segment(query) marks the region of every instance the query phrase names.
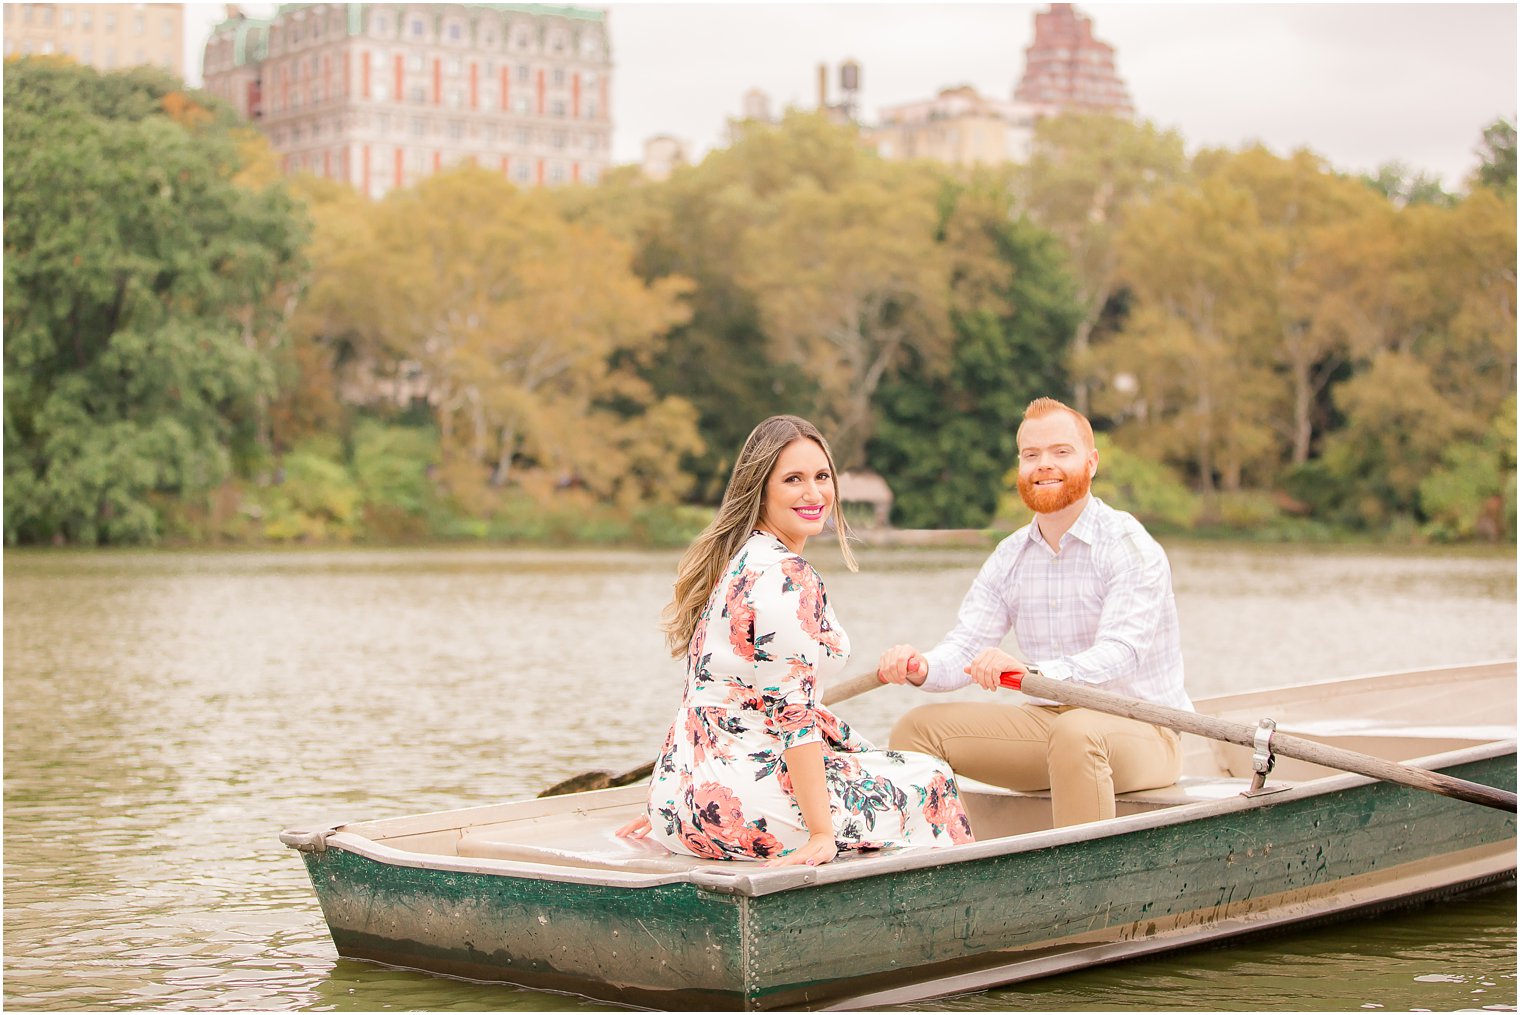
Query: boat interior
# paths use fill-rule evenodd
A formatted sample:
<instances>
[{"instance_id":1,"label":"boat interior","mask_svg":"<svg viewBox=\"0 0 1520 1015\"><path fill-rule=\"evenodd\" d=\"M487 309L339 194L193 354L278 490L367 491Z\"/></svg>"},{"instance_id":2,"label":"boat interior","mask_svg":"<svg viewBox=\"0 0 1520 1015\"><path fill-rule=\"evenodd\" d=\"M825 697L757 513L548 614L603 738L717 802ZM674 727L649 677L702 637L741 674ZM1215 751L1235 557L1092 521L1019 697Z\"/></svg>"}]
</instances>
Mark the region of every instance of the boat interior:
<instances>
[{"instance_id":1,"label":"boat interior","mask_svg":"<svg viewBox=\"0 0 1520 1015\"><path fill-rule=\"evenodd\" d=\"M1280 732L1396 762L1406 762L1456 750L1515 739L1515 663L1511 662L1310 684L1198 701L1198 712L1254 726L1263 718L1273 718ZM436 856L512 861L592 871L671 874L712 866L715 862L671 853L654 841L618 838L614 830L640 814L646 787L636 786L339 826L338 831L356 834L393 849ZM1252 790L1253 749L1184 733L1184 774L1174 786L1122 794L1117 799L1119 816L1217 802ZM963 779L960 786L978 841L1049 830L1052 826L1049 792L1020 792ZM1262 790L1269 792L1342 773L1280 755ZM847 863L861 855L846 855L834 863Z\"/></svg>"}]
</instances>

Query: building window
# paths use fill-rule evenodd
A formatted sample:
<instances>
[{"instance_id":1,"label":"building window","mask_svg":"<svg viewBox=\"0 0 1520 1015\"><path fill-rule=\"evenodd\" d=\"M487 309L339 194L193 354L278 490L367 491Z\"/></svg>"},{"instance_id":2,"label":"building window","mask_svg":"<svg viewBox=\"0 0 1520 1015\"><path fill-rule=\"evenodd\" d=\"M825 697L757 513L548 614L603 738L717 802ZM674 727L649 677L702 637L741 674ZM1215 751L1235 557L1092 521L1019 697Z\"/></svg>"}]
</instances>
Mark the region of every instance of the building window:
<instances>
[{"instance_id":1,"label":"building window","mask_svg":"<svg viewBox=\"0 0 1520 1015\"><path fill-rule=\"evenodd\" d=\"M521 115L527 115L530 109L528 97L518 96L512 100L513 107L515 112Z\"/></svg>"},{"instance_id":2,"label":"building window","mask_svg":"<svg viewBox=\"0 0 1520 1015\"><path fill-rule=\"evenodd\" d=\"M80 25L82 29L91 29L93 22L93 11L86 9L80 12Z\"/></svg>"},{"instance_id":3,"label":"building window","mask_svg":"<svg viewBox=\"0 0 1520 1015\"><path fill-rule=\"evenodd\" d=\"M451 23L448 27L448 38L452 41L459 41L462 37L462 30L460 25L456 23Z\"/></svg>"},{"instance_id":4,"label":"building window","mask_svg":"<svg viewBox=\"0 0 1520 1015\"><path fill-rule=\"evenodd\" d=\"M66 8L60 12L60 27L72 27L74 16L72 9Z\"/></svg>"},{"instance_id":5,"label":"building window","mask_svg":"<svg viewBox=\"0 0 1520 1015\"><path fill-rule=\"evenodd\" d=\"M460 121L454 120L448 123L448 135L451 140L461 140L463 137L463 125Z\"/></svg>"},{"instance_id":6,"label":"building window","mask_svg":"<svg viewBox=\"0 0 1520 1015\"><path fill-rule=\"evenodd\" d=\"M425 86L421 85L413 85L410 92L411 101L421 104L427 102L427 90Z\"/></svg>"},{"instance_id":7,"label":"building window","mask_svg":"<svg viewBox=\"0 0 1520 1015\"><path fill-rule=\"evenodd\" d=\"M42 6L41 10L42 16L42 24L45 26L51 26L53 22L53 8L50 6Z\"/></svg>"},{"instance_id":8,"label":"building window","mask_svg":"<svg viewBox=\"0 0 1520 1015\"><path fill-rule=\"evenodd\" d=\"M378 117L378 132L382 134L388 133L391 129L390 118L388 114L381 113Z\"/></svg>"},{"instance_id":9,"label":"building window","mask_svg":"<svg viewBox=\"0 0 1520 1015\"><path fill-rule=\"evenodd\" d=\"M549 176L551 182L556 183L562 183L566 179L566 175L564 167L561 163L556 163L551 164Z\"/></svg>"},{"instance_id":10,"label":"building window","mask_svg":"<svg viewBox=\"0 0 1520 1015\"><path fill-rule=\"evenodd\" d=\"M371 19L371 33L377 36L383 36L388 33L389 29L388 19L382 15L377 15Z\"/></svg>"},{"instance_id":11,"label":"building window","mask_svg":"<svg viewBox=\"0 0 1520 1015\"><path fill-rule=\"evenodd\" d=\"M515 168L513 174L515 179L521 183L527 183L529 180L529 171L527 166L519 163Z\"/></svg>"},{"instance_id":12,"label":"building window","mask_svg":"<svg viewBox=\"0 0 1520 1015\"><path fill-rule=\"evenodd\" d=\"M552 75L552 84L556 87L564 87L566 80L566 75L563 68L554 68Z\"/></svg>"},{"instance_id":13,"label":"building window","mask_svg":"<svg viewBox=\"0 0 1520 1015\"><path fill-rule=\"evenodd\" d=\"M595 119L598 115L598 103L594 100L587 100L585 107L585 114L587 119Z\"/></svg>"},{"instance_id":14,"label":"building window","mask_svg":"<svg viewBox=\"0 0 1520 1015\"><path fill-rule=\"evenodd\" d=\"M554 148L559 149L565 148L566 144L566 135L564 131L553 131L551 134L551 143Z\"/></svg>"},{"instance_id":15,"label":"building window","mask_svg":"<svg viewBox=\"0 0 1520 1015\"><path fill-rule=\"evenodd\" d=\"M519 127L515 132L515 141L518 146L525 147L529 145L530 141L530 135L528 130Z\"/></svg>"},{"instance_id":16,"label":"building window","mask_svg":"<svg viewBox=\"0 0 1520 1015\"><path fill-rule=\"evenodd\" d=\"M115 12L109 12L104 15L104 29L108 32L115 32L117 25L117 18Z\"/></svg>"},{"instance_id":17,"label":"building window","mask_svg":"<svg viewBox=\"0 0 1520 1015\"><path fill-rule=\"evenodd\" d=\"M414 117L412 120L412 132L414 136L420 137L425 136L426 130L426 120L422 117Z\"/></svg>"},{"instance_id":18,"label":"building window","mask_svg":"<svg viewBox=\"0 0 1520 1015\"><path fill-rule=\"evenodd\" d=\"M409 58L407 62L409 70L416 72L422 72L425 68L425 61L423 55L414 53Z\"/></svg>"},{"instance_id":19,"label":"building window","mask_svg":"<svg viewBox=\"0 0 1520 1015\"><path fill-rule=\"evenodd\" d=\"M447 65L447 72L451 75L458 75L462 73L462 65L461 60L458 56L449 58Z\"/></svg>"},{"instance_id":20,"label":"building window","mask_svg":"<svg viewBox=\"0 0 1520 1015\"><path fill-rule=\"evenodd\" d=\"M161 37L166 40L172 38L174 34L174 23L172 19L166 18L161 22Z\"/></svg>"},{"instance_id":21,"label":"building window","mask_svg":"<svg viewBox=\"0 0 1520 1015\"><path fill-rule=\"evenodd\" d=\"M133 34L139 36L144 35L146 30L145 16L141 14L135 14L133 20Z\"/></svg>"},{"instance_id":22,"label":"building window","mask_svg":"<svg viewBox=\"0 0 1520 1015\"><path fill-rule=\"evenodd\" d=\"M448 107L456 109L462 108L463 102L462 90L456 88L448 90L447 99Z\"/></svg>"},{"instance_id":23,"label":"building window","mask_svg":"<svg viewBox=\"0 0 1520 1015\"><path fill-rule=\"evenodd\" d=\"M422 37L425 33L425 26L424 21L420 18L413 18L411 22L411 33L413 37Z\"/></svg>"},{"instance_id":24,"label":"building window","mask_svg":"<svg viewBox=\"0 0 1520 1015\"><path fill-rule=\"evenodd\" d=\"M518 84L526 84L530 81L531 69L526 65L519 65L516 69L515 77Z\"/></svg>"},{"instance_id":25,"label":"building window","mask_svg":"<svg viewBox=\"0 0 1520 1015\"><path fill-rule=\"evenodd\" d=\"M550 104L550 111L552 116L563 118L566 114L566 103L562 100L553 100Z\"/></svg>"}]
</instances>

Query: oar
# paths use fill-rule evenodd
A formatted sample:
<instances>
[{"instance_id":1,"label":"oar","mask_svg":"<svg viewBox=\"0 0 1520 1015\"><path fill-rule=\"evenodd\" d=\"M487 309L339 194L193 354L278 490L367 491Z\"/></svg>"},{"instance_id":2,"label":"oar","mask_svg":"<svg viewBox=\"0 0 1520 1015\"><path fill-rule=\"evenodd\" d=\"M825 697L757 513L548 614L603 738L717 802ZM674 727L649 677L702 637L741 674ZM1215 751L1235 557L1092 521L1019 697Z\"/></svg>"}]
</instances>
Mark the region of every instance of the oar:
<instances>
[{"instance_id":1,"label":"oar","mask_svg":"<svg viewBox=\"0 0 1520 1015\"><path fill-rule=\"evenodd\" d=\"M1032 696L1112 714L1217 740L1254 748L1258 731L1257 727L1125 697L1086 686L1060 681L1034 672L1002 674L1001 683ZM1472 782L1278 732L1272 732L1268 749L1277 754L1516 813L1516 794Z\"/></svg>"},{"instance_id":2,"label":"oar","mask_svg":"<svg viewBox=\"0 0 1520 1015\"><path fill-rule=\"evenodd\" d=\"M582 773L554 785L540 793L538 797L547 797L585 791L629 785L649 778L653 771L653 761L633 770L618 775L605 771L593 771ZM830 706L854 697L883 684L875 674L871 673L853 677L827 688L822 695L822 704Z\"/></svg>"}]
</instances>

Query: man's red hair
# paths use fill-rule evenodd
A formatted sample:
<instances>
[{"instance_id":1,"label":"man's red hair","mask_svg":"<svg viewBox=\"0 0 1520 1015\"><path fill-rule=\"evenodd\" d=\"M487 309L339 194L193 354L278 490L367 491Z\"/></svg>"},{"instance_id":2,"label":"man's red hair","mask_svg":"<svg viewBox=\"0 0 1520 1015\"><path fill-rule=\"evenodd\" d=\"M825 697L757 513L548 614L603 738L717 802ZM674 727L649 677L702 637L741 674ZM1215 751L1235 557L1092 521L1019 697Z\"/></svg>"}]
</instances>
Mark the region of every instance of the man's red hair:
<instances>
[{"instance_id":1,"label":"man's red hair","mask_svg":"<svg viewBox=\"0 0 1520 1015\"><path fill-rule=\"evenodd\" d=\"M1076 422L1079 432L1089 450L1095 449L1094 434L1089 420L1082 414L1056 399L1041 396L1028 404L1023 416L1023 420L1040 419L1059 413L1069 414Z\"/></svg>"}]
</instances>

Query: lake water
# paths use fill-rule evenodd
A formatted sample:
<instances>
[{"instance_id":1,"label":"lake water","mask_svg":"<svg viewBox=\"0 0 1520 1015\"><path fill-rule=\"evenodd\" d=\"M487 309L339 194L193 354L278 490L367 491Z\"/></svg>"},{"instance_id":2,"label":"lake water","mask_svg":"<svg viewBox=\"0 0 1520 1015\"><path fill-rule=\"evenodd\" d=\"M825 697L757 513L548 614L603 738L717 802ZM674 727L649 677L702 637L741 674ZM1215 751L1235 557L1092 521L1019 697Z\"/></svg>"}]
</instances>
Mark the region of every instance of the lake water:
<instances>
[{"instance_id":1,"label":"lake water","mask_svg":"<svg viewBox=\"0 0 1520 1015\"><path fill-rule=\"evenodd\" d=\"M4 570L4 1005L17 1010L608 1010L597 1002L398 970L337 958L299 857L276 841L281 829L519 799L585 768L629 769L654 756L679 694L680 666L665 656L657 627L677 553L470 549L282 552L7 552ZM1383 551L1181 544L1170 547L1193 697L1327 678L1516 656L1514 551ZM920 1006L929 1010L1372 1010L1516 1008L1516 908L1512 889L1387 916L1113 967ZM863 550L857 575L823 547L814 557L857 652L854 673L899 639L927 647L947 630L983 550ZM880 739L919 692L890 687L839 706L865 736Z\"/></svg>"}]
</instances>

